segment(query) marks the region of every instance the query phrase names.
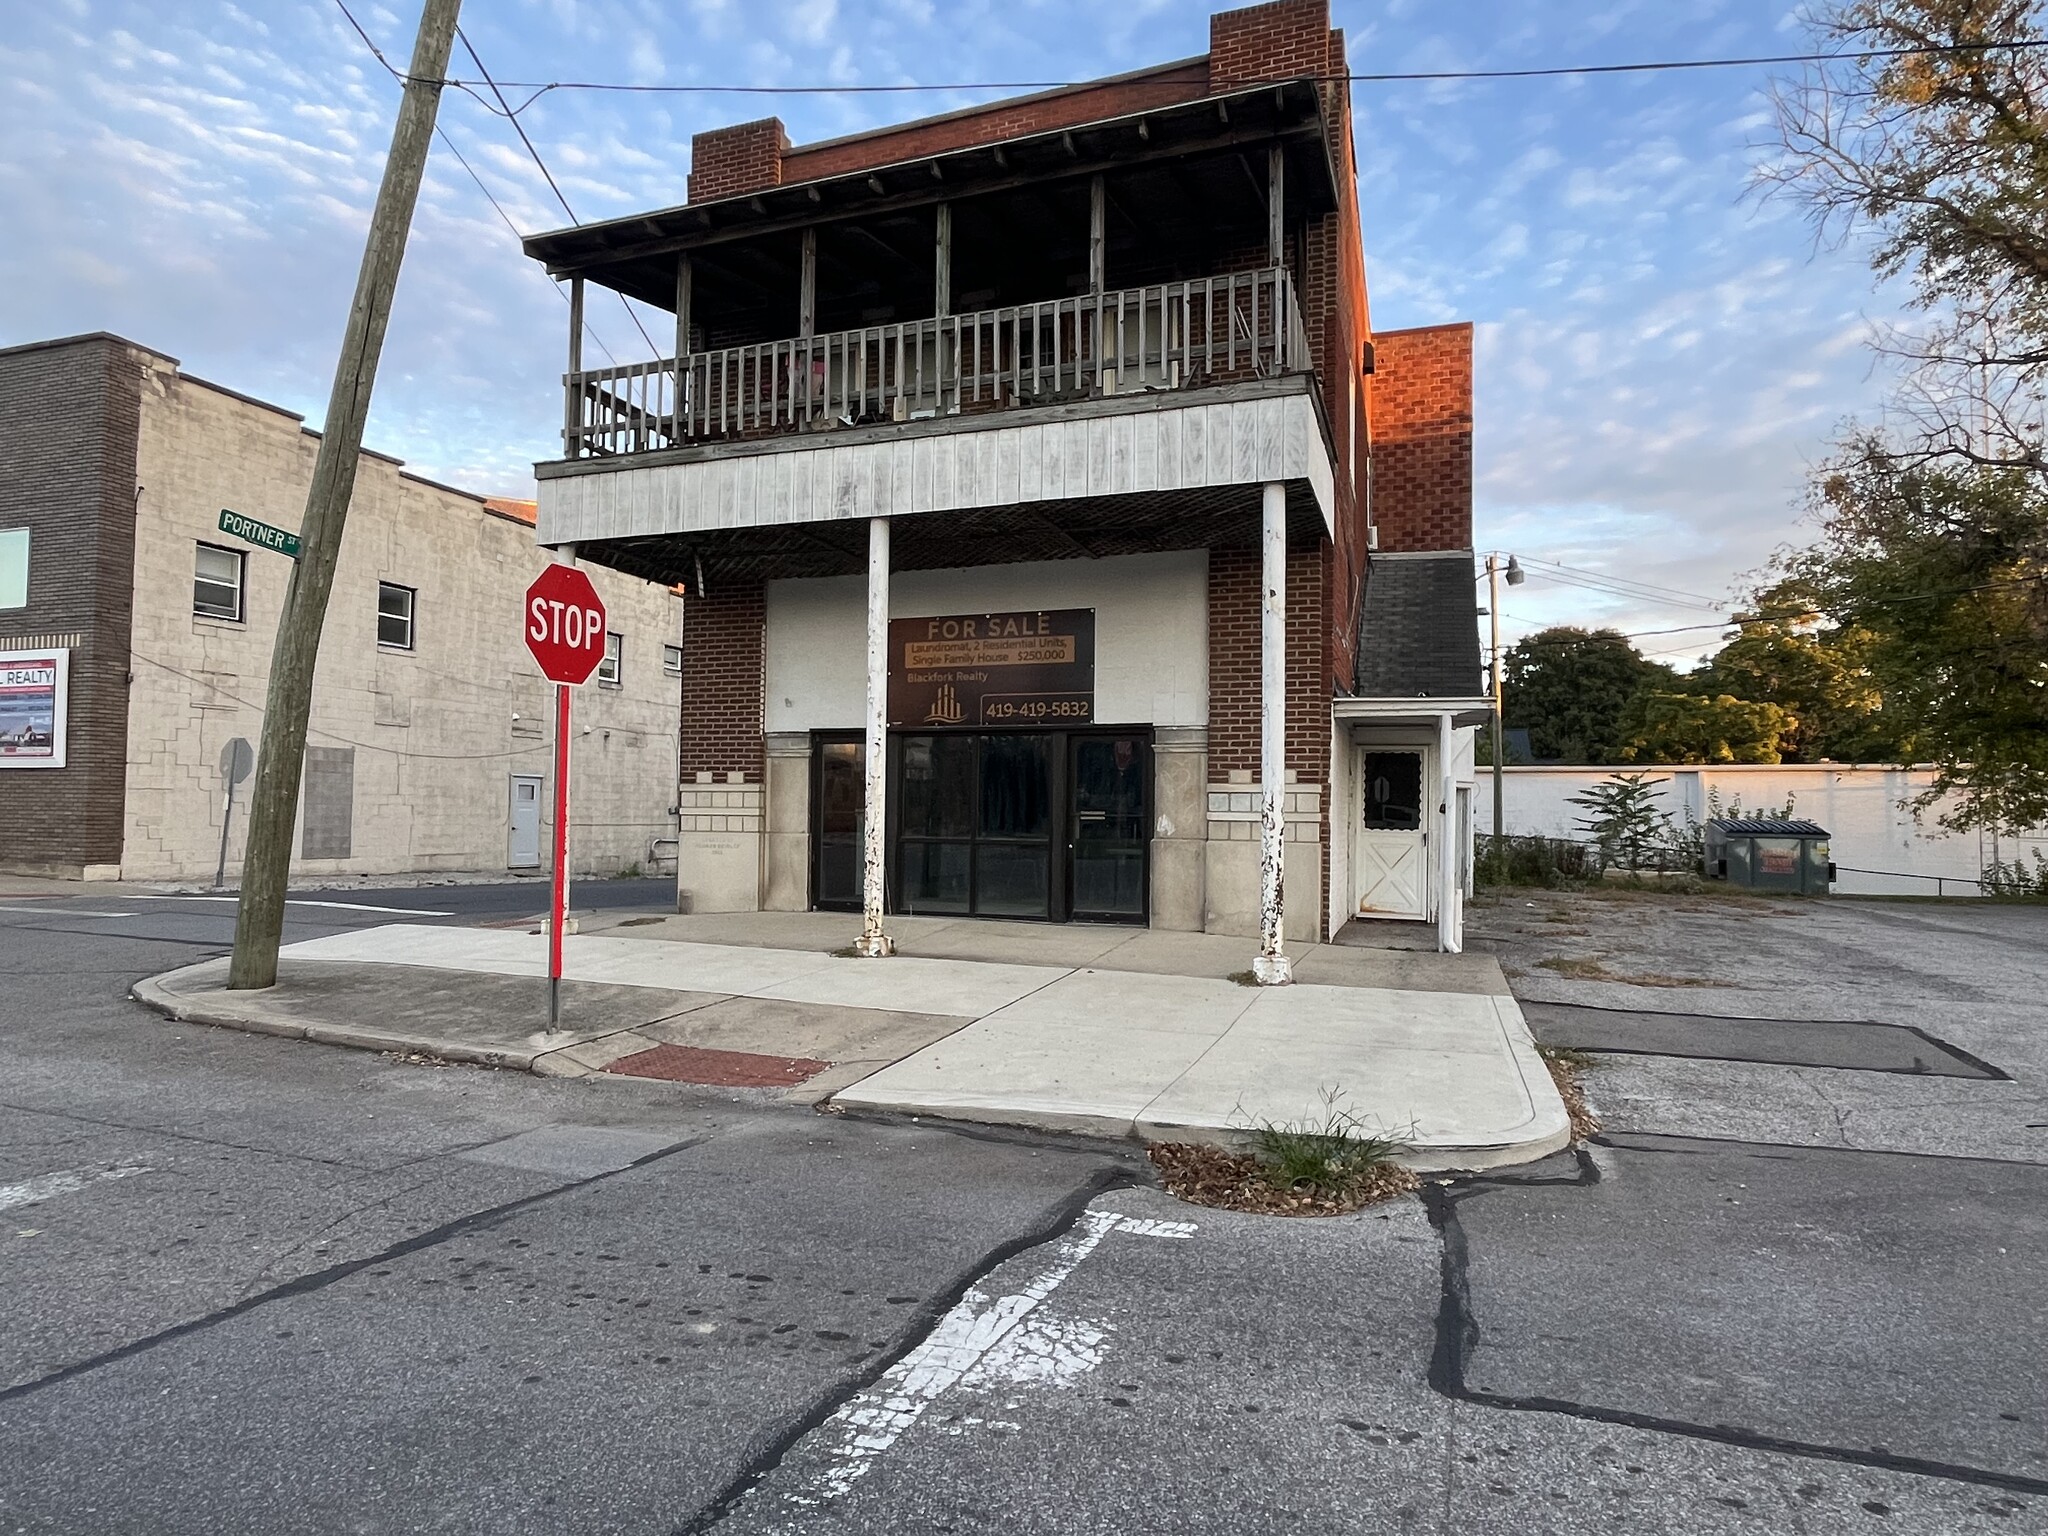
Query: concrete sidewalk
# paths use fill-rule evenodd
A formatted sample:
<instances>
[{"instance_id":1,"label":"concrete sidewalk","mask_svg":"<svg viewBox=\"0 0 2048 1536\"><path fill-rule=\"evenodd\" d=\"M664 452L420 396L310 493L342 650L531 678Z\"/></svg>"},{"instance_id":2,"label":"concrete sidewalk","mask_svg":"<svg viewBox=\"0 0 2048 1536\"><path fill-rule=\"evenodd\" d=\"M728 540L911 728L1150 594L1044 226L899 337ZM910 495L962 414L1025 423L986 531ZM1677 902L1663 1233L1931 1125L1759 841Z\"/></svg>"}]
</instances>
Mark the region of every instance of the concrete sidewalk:
<instances>
[{"instance_id":1,"label":"concrete sidewalk","mask_svg":"<svg viewBox=\"0 0 2048 1536\"><path fill-rule=\"evenodd\" d=\"M1408 1142L1418 1168L1485 1167L1541 1156L1569 1140L1567 1116L1492 959L1316 946L1299 965L1310 977L1281 990L1245 986L1217 966L1244 959L1243 943L1201 935L936 922L903 925L904 948L972 947L976 959L905 953L886 961L854 959L819 945L845 942L848 919L830 914L790 914L802 922L750 922L744 931L798 940L790 945L703 942L697 935L739 925L702 919L630 918L565 940L565 1032L538 1033L546 949L537 932L398 924L339 933L285 948L278 989L227 994L222 961L173 973L137 987L139 998L184 1019L292 1032L317 1041L429 1053L545 1072L620 1072L753 1087L781 1086L787 1096L861 1109L1118 1136L1233 1141L1254 1125L1322 1120L1332 1098L1363 1123Z\"/></svg>"}]
</instances>

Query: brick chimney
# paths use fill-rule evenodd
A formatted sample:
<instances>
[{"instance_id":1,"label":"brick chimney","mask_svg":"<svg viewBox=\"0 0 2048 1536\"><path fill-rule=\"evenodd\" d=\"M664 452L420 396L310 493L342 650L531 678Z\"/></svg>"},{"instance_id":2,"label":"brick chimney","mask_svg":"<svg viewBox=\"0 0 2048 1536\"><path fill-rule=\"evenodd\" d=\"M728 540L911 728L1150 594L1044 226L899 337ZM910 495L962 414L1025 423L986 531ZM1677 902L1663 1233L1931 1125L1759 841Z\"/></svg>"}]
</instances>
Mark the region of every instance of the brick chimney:
<instances>
[{"instance_id":1,"label":"brick chimney","mask_svg":"<svg viewBox=\"0 0 2048 1536\"><path fill-rule=\"evenodd\" d=\"M1212 92L1261 81L1326 75L1331 72L1331 35L1328 0L1275 0L1271 3L1211 15L1210 23L1209 77Z\"/></svg>"},{"instance_id":2,"label":"brick chimney","mask_svg":"<svg viewBox=\"0 0 2048 1536\"><path fill-rule=\"evenodd\" d=\"M687 180L687 201L693 204L779 186L782 181L782 159L791 144L779 118L771 118L696 133L692 139L691 167Z\"/></svg>"}]
</instances>

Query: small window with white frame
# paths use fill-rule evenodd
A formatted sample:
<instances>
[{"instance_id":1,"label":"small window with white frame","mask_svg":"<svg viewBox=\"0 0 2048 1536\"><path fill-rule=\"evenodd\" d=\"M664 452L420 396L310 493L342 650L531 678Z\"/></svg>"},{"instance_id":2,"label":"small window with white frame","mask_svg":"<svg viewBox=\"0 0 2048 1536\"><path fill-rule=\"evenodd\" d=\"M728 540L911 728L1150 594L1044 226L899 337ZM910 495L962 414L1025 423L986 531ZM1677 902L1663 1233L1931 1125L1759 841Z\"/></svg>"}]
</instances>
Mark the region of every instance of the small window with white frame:
<instances>
[{"instance_id":1,"label":"small window with white frame","mask_svg":"<svg viewBox=\"0 0 2048 1536\"><path fill-rule=\"evenodd\" d=\"M596 678L599 683L618 687L622 681L623 636L618 632L606 632L604 656L597 669Z\"/></svg>"},{"instance_id":2,"label":"small window with white frame","mask_svg":"<svg viewBox=\"0 0 2048 1536\"><path fill-rule=\"evenodd\" d=\"M683 653L681 645L665 644L663 648L663 669L667 675L680 677L683 669Z\"/></svg>"},{"instance_id":3,"label":"small window with white frame","mask_svg":"<svg viewBox=\"0 0 2048 1536\"><path fill-rule=\"evenodd\" d=\"M28 602L28 571L31 531L26 528L0 529L0 610L25 608Z\"/></svg>"},{"instance_id":4,"label":"small window with white frame","mask_svg":"<svg viewBox=\"0 0 2048 1536\"><path fill-rule=\"evenodd\" d=\"M415 627L416 589L391 582L379 582L377 606L377 642L380 649L412 651L415 646Z\"/></svg>"},{"instance_id":5,"label":"small window with white frame","mask_svg":"<svg viewBox=\"0 0 2048 1536\"><path fill-rule=\"evenodd\" d=\"M238 623L244 620L246 556L244 552L201 542L196 545L193 609L195 615Z\"/></svg>"}]
</instances>

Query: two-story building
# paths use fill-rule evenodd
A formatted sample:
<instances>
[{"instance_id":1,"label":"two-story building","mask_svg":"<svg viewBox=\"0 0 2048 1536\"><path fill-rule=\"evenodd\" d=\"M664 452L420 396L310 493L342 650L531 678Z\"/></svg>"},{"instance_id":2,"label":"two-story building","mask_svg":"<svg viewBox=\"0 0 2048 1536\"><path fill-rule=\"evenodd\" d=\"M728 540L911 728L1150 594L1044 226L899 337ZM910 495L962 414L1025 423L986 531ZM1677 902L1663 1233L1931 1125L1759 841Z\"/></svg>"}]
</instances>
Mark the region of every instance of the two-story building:
<instances>
[{"instance_id":1,"label":"two-story building","mask_svg":"<svg viewBox=\"0 0 2048 1536\"><path fill-rule=\"evenodd\" d=\"M278 536L298 530L319 444L298 415L192 376L166 355L103 333L0 349L0 869L75 877L189 881L239 878L247 821L228 784L234 744L259 745L272 649L294 558ZM549 558L533 544L531 502L491 500L408 473L395 458L364 451L321 642L292 866L296 878L542 869L552 856L552 692L522 642L522 593ZM574 871L609 875L672 858L680 603L671 591L616 572L597 572L611 624L603 673L578 702L570 847Z\"/></svg>"},{"instance_id":2,"label":"two-story building","mask_svg":"<svg viewBox=\"0 0 2048 1536\"><path fill-rule=\"evenodd\" d=\"M800 147L774 118L696 135L685 205L529 238L526 248L572 289L561 458L538 465L539 540L594 564L685 587L679 900L689 910L842 908L865 913L861 948L885 953L890 912L1121 922L1258 937L1257 974L1285 979L1284 937L1325 937L1358 912L1436 921L1442 944L1457 946L1473 724L1483 716L1471 565L1471 328L1374 333L1369 321L1344 40L1322 0L1284 0L1211 18L1208 53L1143 71ZM592 284L674 312L674 356L621 366L587 367L580 317Z\"/></svg>"}]
</instances>

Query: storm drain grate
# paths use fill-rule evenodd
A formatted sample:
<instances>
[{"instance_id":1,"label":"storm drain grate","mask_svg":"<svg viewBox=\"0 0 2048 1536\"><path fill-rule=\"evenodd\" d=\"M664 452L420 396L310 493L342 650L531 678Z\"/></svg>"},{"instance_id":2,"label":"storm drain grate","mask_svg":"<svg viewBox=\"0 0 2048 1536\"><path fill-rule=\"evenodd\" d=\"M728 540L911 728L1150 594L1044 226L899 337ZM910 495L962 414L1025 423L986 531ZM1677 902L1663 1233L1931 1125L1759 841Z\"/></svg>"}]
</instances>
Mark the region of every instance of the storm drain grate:
<instances>
[{"instance_id":1,"label":"storm drain grate","mask_svg":"<svg viewBox=\"0 0 2048 1536\"><path fill-rule=\"evenodd\" d=\"M713 1086L767 1088L796 1086L829 1067L826 1061L663 1044L615 1060L604 1069L615 1074Z\"/></svg>"}]
</instances>

